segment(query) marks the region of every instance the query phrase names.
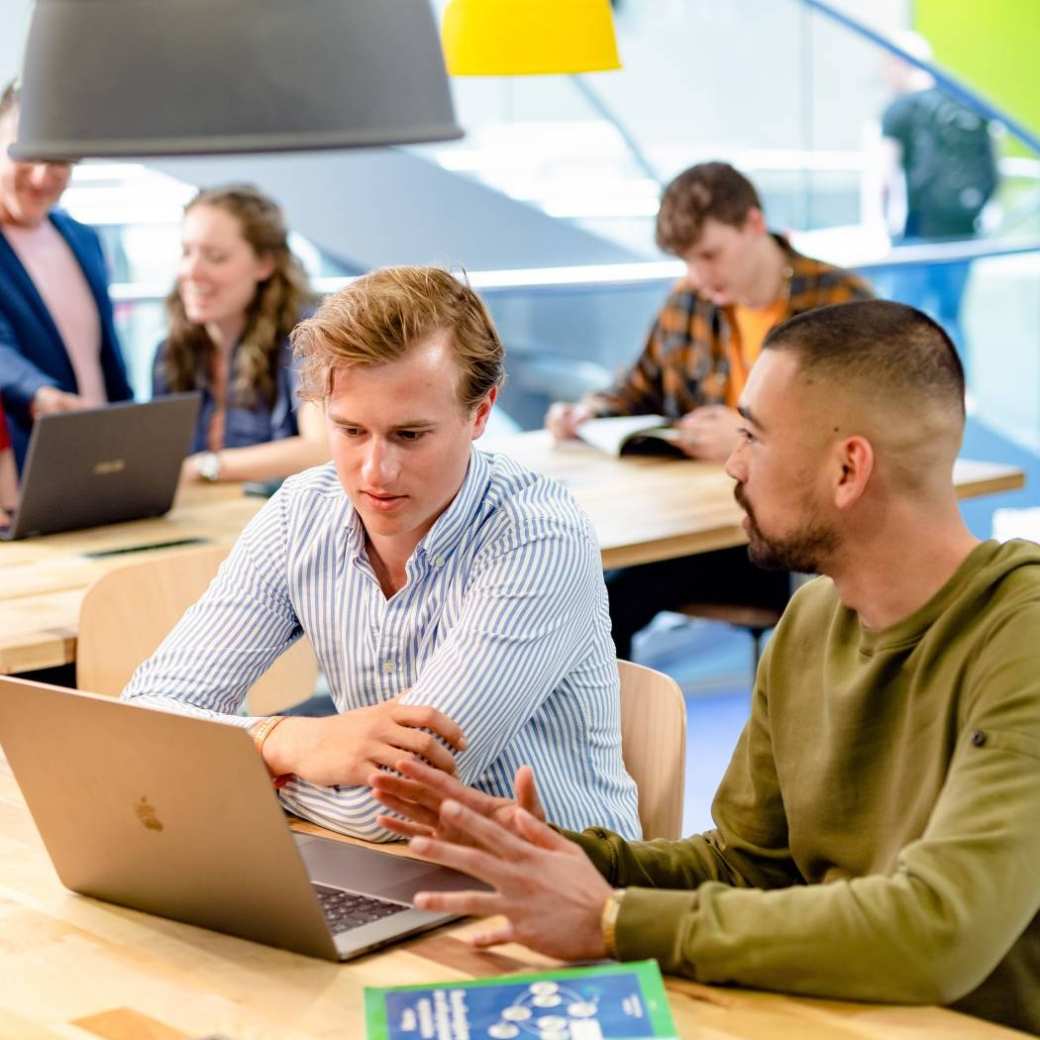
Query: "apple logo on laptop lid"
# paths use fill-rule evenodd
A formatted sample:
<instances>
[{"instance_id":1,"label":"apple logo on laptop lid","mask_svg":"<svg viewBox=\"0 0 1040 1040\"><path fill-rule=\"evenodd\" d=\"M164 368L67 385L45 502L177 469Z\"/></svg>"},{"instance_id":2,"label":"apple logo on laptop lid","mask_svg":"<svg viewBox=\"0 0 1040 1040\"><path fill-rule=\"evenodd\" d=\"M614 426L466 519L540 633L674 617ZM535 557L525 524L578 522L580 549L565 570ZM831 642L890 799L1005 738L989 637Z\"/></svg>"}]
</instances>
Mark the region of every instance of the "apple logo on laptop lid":
<instances>
[{"instance_id":1,"label":"apple logo on laptop lid","mask_svg":"<svg viewBox=\"0 0 1040 1040\"><path fill-rule=\"evenodd\" d=\"M148 801L146 796L142 796L139 802L135 803L135 813L145 828L156 831L163 831L163 825L156 815L156 810Z\"/></svg>"}]
</instances>

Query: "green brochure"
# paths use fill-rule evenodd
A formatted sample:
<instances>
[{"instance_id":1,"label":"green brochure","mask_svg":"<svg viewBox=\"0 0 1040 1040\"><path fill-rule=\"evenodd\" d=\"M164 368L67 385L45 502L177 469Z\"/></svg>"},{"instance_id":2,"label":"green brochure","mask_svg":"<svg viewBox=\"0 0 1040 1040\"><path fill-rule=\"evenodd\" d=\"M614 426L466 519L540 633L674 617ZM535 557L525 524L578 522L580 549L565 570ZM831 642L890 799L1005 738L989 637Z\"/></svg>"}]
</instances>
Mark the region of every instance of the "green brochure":
<instances>
[{"instance_id":1,"label":"green brochure","mask_svg":"<svg viewBox=\"0 0 1040 1040\"><path fill-rule=\"evenodd\" d=\"M365 989L365 1006L368 1040L641 1040L645 1038L677 1038L659 968L654 960L621 964L607 963L586 967L437 984Z\"/></svg>"}]
</instances>

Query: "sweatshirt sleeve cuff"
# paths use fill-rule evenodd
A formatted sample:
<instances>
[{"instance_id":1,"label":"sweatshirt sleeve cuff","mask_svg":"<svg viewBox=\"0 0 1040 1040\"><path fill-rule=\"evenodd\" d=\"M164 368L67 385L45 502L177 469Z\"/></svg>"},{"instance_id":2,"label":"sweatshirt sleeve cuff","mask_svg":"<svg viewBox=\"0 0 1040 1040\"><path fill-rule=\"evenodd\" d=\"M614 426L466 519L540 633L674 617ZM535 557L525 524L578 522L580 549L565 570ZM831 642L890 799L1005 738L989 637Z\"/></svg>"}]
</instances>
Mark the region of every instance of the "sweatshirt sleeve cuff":
<instances>
[{"instance_id":1,"label":"sweatshirt sleeve cuff","mask_svg":"<svg viewBox=\"0 0 1040 1040\"><path fill-rule=\"evenodd\" d=\"M688 970L681 971L683 938L693 926L692 918L698 906L698 895L696 891L659 890L642 888L626 888L615 926L615 945L618 960L626 961L652 958L658 961L663 972L688 974Z\"/></svg>"},{"instance_id":2,"label":"sweatshirt sleeve cuff","mask_svg":"<svg viewBox=\"0 0 1040 1040\"><path fill-rule=\"evenodd\" d=\"M600 874L614 885L617 860L613 846L618 837L611 832L596 828L591 828L579 833L560 828L555 828L564 837L581 848Z\"/></svg>"}]
</instances>

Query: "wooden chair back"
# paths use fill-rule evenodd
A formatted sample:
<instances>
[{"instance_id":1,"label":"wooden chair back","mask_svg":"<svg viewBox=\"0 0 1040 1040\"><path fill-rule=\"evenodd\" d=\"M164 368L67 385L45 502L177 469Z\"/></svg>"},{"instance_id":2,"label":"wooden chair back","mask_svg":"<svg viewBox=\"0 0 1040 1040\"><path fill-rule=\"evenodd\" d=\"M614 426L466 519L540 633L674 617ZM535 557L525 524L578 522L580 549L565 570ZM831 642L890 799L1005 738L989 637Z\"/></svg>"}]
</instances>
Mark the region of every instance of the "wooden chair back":
<instances>
[{"instance_id":1,"label":"wooden chair back","mask_svg":"<svg viewBox=\"0 0 1040 1040\"><path fill-rule=\"evenodd\" d=\"M191 549L125 564L104 574L87 591L81 606L76 658L78 687L88 692L118 696L128 682L135 668L152 654L187 609L203 594L231 547L225 545ZM283 654L249 691L247 704L250 714L273 714L312 695L317 677L317 664L310 643L304 638Z\"/></svg>"},{"instance_id":2,"label":"wooden chair back","mask_svg":"<svg viewBox=\"0 0 1040 1040\"><path fill-rule=\"evenodd\" d=\"M644 839L681 837L685 773L686 711L681 689L673 678L647 667L618 660L621 695L622 752L625 766L638 787L638 804Z\"/></svg>"}]
</instances>

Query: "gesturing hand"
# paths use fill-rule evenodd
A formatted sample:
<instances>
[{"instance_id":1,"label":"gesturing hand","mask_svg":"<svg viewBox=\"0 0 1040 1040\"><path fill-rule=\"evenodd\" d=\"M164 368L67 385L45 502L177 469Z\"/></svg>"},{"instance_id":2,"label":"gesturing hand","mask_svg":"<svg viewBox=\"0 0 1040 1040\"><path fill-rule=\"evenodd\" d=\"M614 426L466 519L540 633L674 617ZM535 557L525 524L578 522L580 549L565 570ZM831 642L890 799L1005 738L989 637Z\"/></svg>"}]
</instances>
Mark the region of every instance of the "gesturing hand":
<instances>
[{"instance_id":1,"label":"gesturing hand","mask_svg":"<svg viewBox=\"0 0 1040 1040\"><path fill-rule=\"evenodd\" d=\"M515 941L550 956L567 960L599 959L606 955L600 924L603 907L612 889L578 846L572 843L519 807L514 810L514 830L451 799L442 802L436 832L454 832L465 838L466 844L422 836L412 838L409 848L425 859L466 873L492 886L494 892L419 892L414 901L419 909L471 915L505 915L507 922L477 935L471 941L480 947Z\"/></svg>"},{"instance_id":2,"label":"gesturing hand","mask_svg":"<svg viewBox=\"0 0 1040 1040\"><path fill-rule=\"evenodd\" d=\"M455 779L414 759L403 759L393 765L398 774L380 772L372 774L367 780L377 801L399 816L380 816L376 818L380 826L406 837L433 836L445 841L468 844L468 837L447 825L440 811L445 799L452 799L505 827L515 830L515 821L518 810L522 809L541 821L545 821L545 814L537 794L533 771L530 766L520 766L515 777L516 799L511 799L492 796L463 785Z\"/></svg>"},{"instance_id":3,"label":"gesturing hand","mask_svg":"<svg viewBox=\"0 0 1040 1040\"><path fill-rule=\"evenodd\" d=\"M401 704L399 695L382 703L325 718L290 717L273 730L263 746L263 758L273 775L292 773L305 780L321 786L365 784L374 768L395 766L404 752L424 758L437 770L453 773L455 769L454 757L436 737L442 738L451 748L461 751L466 745L461 729L454 721L432 707Z\"/></svg>"}]
</instances>

